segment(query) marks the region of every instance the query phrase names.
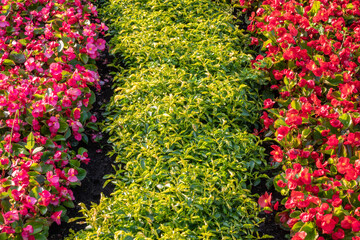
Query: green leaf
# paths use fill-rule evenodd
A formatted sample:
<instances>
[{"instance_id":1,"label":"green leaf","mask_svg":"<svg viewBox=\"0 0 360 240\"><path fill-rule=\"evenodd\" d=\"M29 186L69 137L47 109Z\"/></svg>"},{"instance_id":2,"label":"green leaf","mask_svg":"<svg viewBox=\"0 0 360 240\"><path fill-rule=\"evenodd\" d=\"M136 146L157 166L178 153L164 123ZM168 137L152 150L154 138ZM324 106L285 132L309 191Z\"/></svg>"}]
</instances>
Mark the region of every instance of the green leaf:
<instances>
[{"instance_id":1,"label":"green leaf","mask_svg":"<svg viewBox=\"0 0 360 240\"><path fill-rule=\"evenodd\" d=\"M43 229L43 223L38 222L34 221L29 221L25 224L27 225L25 226L30 225L33 227L33 234L36 234L42 231Z\"/></svg>"},{"instance_id":2,"label":"green leaf","mask_svg":"<svg viewBox=\"0 0 360 240\"><path fill-rule=\"evenodd\" d=\"M301 221L298 222L293 226L291 230L293 230L291 231L295 233L299 232L299 230L303 227L305 223Z\"/></svg>"},{"instance_id":3,"label":"green leaf","mask_svg":"<svg viewBox=\"0 0 360 240\"><path fill-rule=\"evenodd\" d=\"M274 124L275 129L276 128L279 128L281 126L287 126L287 125L283 118L280 118L276 120Z\"/></svg>"},{"instance_id":4,"label":"green leaf","mask_svg":"<svg viewBox=\"0 0 360 240\"><path fill-rule=\"evenodd\" d=\"M39 206L40 213L43 215L45 215L46 214L48 210L46 206Z\"/></svg>"},{"instance_id":5,"label":"green leaf","mask_svg":"<svg viewBox=\"0 0 360 240\"><path fill-rule=\"evenodd\" d=\"M96 99L95 93L92 91L91 90L91 95L89 99L89 102L91 105L95 103Z\"/></svg>"},{"instance_id":6,"label":"green leaf","mask_svg":"<svg viewBox=\"0 0 360 240\"><path fill-rule=\"evenodd\" d=\"M352 119L350 114L349 113L346 113L342 114L339 118L339 119L343 124L345 128L349 128L352 124Z\"/></svg>"},{"instance_id":7,"label":"green leaf","mask_svg":"<svg viewBox=\"0 0 360 240\"><path fill-rule=\"evenodd\" d=\"M317 227L314 222L308 222L303 226L302 231L305 231L307 233L307 237L306 235L305 240L310 240L317 239L319 235L317 231L316 232Z\"/></svg>"},{"instance_id":8,"label":"green leaf","mask_svg":"<svg viewBox=\"0 0 360 240\"><path fill-rule=\"evenodd\" d=\"M80 167L80 161L78 160L70 160L70 165L73 167Z\"/></svg>"},{"instance_id":9,"label":"green leaf","mask_svg":"<svg viewBox=\"0 0 360 240\"><path fill-rule=\"evenodd\" d=\"M66 207L70 208L74 208L75 206L73 202L74 201L69 200L68 201L64 201L62 204Z\"/></svg>"},{"instance_id":10,"label":"green leaf","mask_svg":"<svg viewBox=\"0 0 360 240\"><path fill-rule=\"evenodd\" d=\"M97 124L92 122L89 122L86 126L86 127L91 129L95 131L99 131Z\"/></svg>"},{"instance_id":11,"label":"green leaf","mask_svg":"<svg viewBox=\"0 0 360 240\"><path fill-rule=\"evenodd\" d=\"M58 130L59 133L63 133L66 132L69 128L68 124L63 120L61 120L59 121L60 127Z\"/></svg>"},{"instance_id":12,"label":"green leaf","mask_svg":"<svg viewBox=\"0 0 360 240\"><path fill-rule=\"evenodd\" d=\"M89 140L87 135L83 133L81 134L82 136L82 141L87 144L88 144L88 142Z\"/></svg>"},{"instance_id":13,"label":"green leaf","mask_svg":"<svg viewBox=\"0 0 360 240\"><path fill-rule=\"evenodd\" d=\"M34 148L35 144L34 136L32 132L31 131L27 138L27 144L25 146L26 149L30 150Z\"/></svg>"},{"instance_id":14,"label":"green leaf","mask_svg":"<svg viewBox=\"0 0 360 240\"><path fill-rule=\"evenodd\" d=\"M269 39L263 43L262 50L266 50L266 46L271 43L273 42L271 41L273 40Z\"/></svg>"},{"instance_id":15,"label":"green leaf","mask_svg":"<svg viewBox=\"0 0 360 240\"><path fill-rule=\"evenodd\" d=\"M333 78L329 77L326 81L326 83L327 83L332 86L337 86L341 83L343 83L343 76L341 74L337 74L336 73L335 78Z\"/></svg>"},{"instance_id":16,"label":"green leaf","mask_svg":"<svg viewBox=\"0 0 360 240\"><path fill-rule=\"evenodd\" d=\"M0 240L7 240L8 238L7 234L5 233L0 233Z\"/></svg>"},{"instance_id":17,"label":"green leaf","mask_svg":"<svg viewBox=\"0 0 360 240\"><path fill-rule=\"evenodd\" d=\"M294 99L291 103L291 107L297 110L301 110L301 106L299 102L295 100Z\"/></svg>"},{"instance_id":18,"label":"green leaf","mask_svg":"<svg viewBox=\"0 0 360 240\"><path fill-rule=\"evenodd\" d=\"M71 129L70 131L69 127L65 133L64 137L66 138L64 139L68 139L71 135Z\"/></svg>"},{"instance_id":19,"label":"green leaf","mask_svg":"<svg viewBox=\"0 0 360 240\"><path fill-rule=\"evenodd\" d=\"M319 1L314 1L312 7L309 12L308 14L312 16L315 16L318 12L320 8L321 4L321 2Z\"/></svg>"},{"instance_id":20,"label":"green leaf","mask_svg":"<svg viewBox=\"0 0 360 240\"><path fill-rule=\"evenodd\" d=\"M33 150L32 154L35 154L42 151L44 148L45 147L37 147Z\"/></svg>"},{"instance_id":21,"label":"green leaf","mask_svg":"<svg viewBox=\"0 0 360 240\"><path fill-rule=\"evenodd\" d=\"M41 233L37 233L39 234L35 234L34 236L36 240L47 240L47 236L46 238L45 234Z\"/></svg>"},{"instance_id":22,"label":"green leaf","mask_svg":"<svg viewBox=\"0 0 360 240\"><path fill-rule=\"evenodd\" d=\"M86 173L87 174L85 169L80 168L76 168L76 169L78 172L77 178L81 181L86 177Z\"/></svg>"},{"instance_id":23,"label":"green leaf","mask_svg":"<svg viewBox=\"0 0 360 240\"><path fill-rule=\"evenodd\" d=\"M303 138L301 139L306 139L311 133L312 132L311 128L305 128L302 132L301 137Z\"/></svg>"},{"instance_id":24,"label":"green leaf","mask_svg":"<svg viewBox=\"0 0 360 240\"><path fill-rule=\"evenodd\" d=\"M300 216L301 212L299 211L295 211L291 213L290 216L292 218L298 218Z\"/></svg>"},{"instance_id":25,"label":"green leaf","mask_svg":"<svg viewBox=\"0 0 360 240\"><path fill-rule=\"evenodd\" d=\"M15 66L15 62L9 59L5 59L3 62L3 65L8 66Z\"/></svg>"},{"instance_id":26,"label":"green leaf","mask_svg":"<svg viewBox=\"0 0 360 240\"><path fill-rule=\"evenodd\" d=\"M89 60L89 56L86 54L81 53L80 55L80 59L81 59L83 63L87 64L88 60Z\"/></svg>"},{"instance_id":27,"label":"green leaf","mask_svg":"<svg viewBox=\"0 0 360 240\"><path fill-rule=\"evenodd\" d=\"M12 51L14 52L11 52L9 56L11 60L12 59L15 63L21 64L25 63L26 59L25 55L23 53L19 53Z\"/></svg>"},{"instance_id":28,"label":"green leaf","mask_svg":"<svg viewBox=\"0 0 360 240\"><path fill-rule=\"evenodd\" d=\"M88 152L87 149L86 149L82 147L81 146L78 150L78 154L81 155L82 155L86 152Z\"/></svg>"},{"instance_id":29,"label":"green leaf","mask_svg":"<svg viewBox=\"0 0 360 240\"><path fill-rule=\"evenodd\" d=\"M65 137L61 135L57 135L51 140L56 141L66 141Z\"/></svg>"}]
</instances>

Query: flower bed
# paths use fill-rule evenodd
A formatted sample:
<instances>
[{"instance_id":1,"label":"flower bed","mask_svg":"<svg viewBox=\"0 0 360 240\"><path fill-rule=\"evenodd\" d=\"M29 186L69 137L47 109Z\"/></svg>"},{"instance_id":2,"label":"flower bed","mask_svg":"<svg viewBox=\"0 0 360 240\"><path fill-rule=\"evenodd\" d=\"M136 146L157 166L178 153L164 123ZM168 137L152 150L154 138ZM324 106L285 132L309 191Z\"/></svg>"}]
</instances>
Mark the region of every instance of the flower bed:
<instances>
[{"instance_id":1,"label":"flower bed","mask_svg":"<svg viewBox=\"0 0 360 240\"><path fill-rule=\"evenodd\" d=\"M263 55L259 55L253 65L268 72L273 84L271 88L279 93L279 98L274 100L268 99L264 102L266 111L262 117L264 124L263 132L277 143L271 152L273 163L282 168L281 173L274 178L274 187L285 196L282 203L286 209L277 214L278 220L284 227L291 229L292 239L360 239L360 190L359 186L360 168L359 149L360 143L359 82L360 42L360 1L337 0L299 1L239 1L255 11L251 16L252 24L247 29L257 34L252 37L252 44L262 44ZM267 212L272 210L271 196L264 196L258 201Z\"/></svg>"},{"instance_id":2,"label":"flower bed","mask_svg":"<svg viewBox=\"0 0 360 240\"><path fill-rule=\"evenodd\" d=\"M0 181L1 214L0 219L0 239L46 239L51 222L60 223L62 219L66 220L66 207L73 207L73 197L71 187L79 185L87 173L80 166L89 162L86 149L81 148L76 152L71 148L78 141L88 141L88 137L84 129L87 127L96 129L96 119L89 111L96 98L90 87L99 89L97 69L94 64L99 52L105 49L105 41L98 37L108 28L95 19L97 13L93 4L88 1L73 0L41 1L11 1L3 0L0 9L0 117L0 166L2 175Z\"/></svg>"},{"instance_id":3,"label":"flower bed","mask_svg":"<svg viewBox=\"0 0 360 240\"><path fill-rule=\"evenodd\" d=\"M71 235L69 239L186 239L195 238L228 239L257 238L255 229L262 220L258 216L259 208L250 193L251 185L259 183L262 176L259 172L265 170L264 149L257 145L257 137L247 133L259 119L262 101L257 91L263 83L261 74L250 67L251 56L240 51L246 48L243 43L247 38L231 25L232 16L225 5L218 5L210 0L187 0L183 1L165 0L120 0L111 2L101 10L108 21L113 37L110 43L113 55L117 57L112 65L119 66L120 60L125 59L127 66L114 76L115 95L108 105L108 115L106 125L113 147L112 155L116 156L116 172L108 179L117 186L111 197L102 197L100 204L94 204L90 209L82 208L87 225L86 229Z\"/></svg>"}]
</instances>

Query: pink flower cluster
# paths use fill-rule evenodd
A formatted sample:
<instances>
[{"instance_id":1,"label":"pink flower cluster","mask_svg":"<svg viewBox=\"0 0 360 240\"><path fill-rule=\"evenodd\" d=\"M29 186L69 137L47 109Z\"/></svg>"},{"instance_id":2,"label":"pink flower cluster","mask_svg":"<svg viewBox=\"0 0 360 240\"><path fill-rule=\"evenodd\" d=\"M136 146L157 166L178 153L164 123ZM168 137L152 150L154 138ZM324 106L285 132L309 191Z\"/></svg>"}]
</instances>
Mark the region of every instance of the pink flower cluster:
<instances>
[{"instance_id":1,"label":"pink flower cluster","mask_svg":"<svg viewBox=\"0 0 360 240\"><path fill-rule=\"evenodd\" d=\"M360 104L360 1L354 0L254 0L246 2L241 0L245 7L254 9L250 17L251 23L247 29L254 34L251 40L251 44L262 46L263 55L259 55L253 62L253 66L267 72L272 83L271 88L280 94L276 100L267 99L264 103L265 112L261 118L265 127L260 131L267 136L273 135L273 140L279 144L273 145L271 155L274 165L282 166L282 170L274 180L275 188L285 196L282 202L284 210L277 214L277 219L285 227L291 229L292 240L309 239L360 239ZM271 210L271 196L267 195L258 200L267 211Z\"/></svg>"},{"instance_id":2,"label":"pink flower cluster","mask_svg":"<svg viewBox=\"0 0 360 240\"><path fill-rule=\"evenodd\" d=\"M47 236L49 227L52 222L61 223L61 218L66 219L66 207L72 207L74 198L70 188L79 184L86 174L85 170L80 167L81 163L87 164L89 160L86 149L81 148L76 152L71 149L71 142L89 141L84 129L88 123L94 121L94 117L89 112L95 97L90 87L100 90L99 80L95 60L105 48L105 40L100 37L105 34L107 27L96 18L97 14L95 6L89 1L83 0L25 0L21 1L1 0L0 11L0 176L0 238L13 239L42 239Z\"/></svg>"}]
</instances>

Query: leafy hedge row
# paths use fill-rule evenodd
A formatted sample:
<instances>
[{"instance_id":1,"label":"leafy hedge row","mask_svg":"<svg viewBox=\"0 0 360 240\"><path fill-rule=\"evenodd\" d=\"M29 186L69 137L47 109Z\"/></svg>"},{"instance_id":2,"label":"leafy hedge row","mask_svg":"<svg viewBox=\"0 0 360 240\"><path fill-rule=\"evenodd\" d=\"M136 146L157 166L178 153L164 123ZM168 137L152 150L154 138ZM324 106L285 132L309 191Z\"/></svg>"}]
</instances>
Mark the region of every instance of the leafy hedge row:
<instances>
[{"instance_id":1,"label":"leafy hedge row","mask_svg":"<svg viewBox=\"0 0 360 240\"><path fill-rule=\"evenodd\" d=\"M128 66L117 73L114 79L115 94L107 108L108 112L106 127L114 147L111 154L116 155L117 173L108 177L117 187L111 198L102 197L100 204L94 204L91 209L82 209L88 225L87 230L74 234L70 239L230 239L255 238L254 229L261 220L257 215L259 211L257 204L251 197L250 189L253 184L258 184L262 175L258 173L265 168L264 149L257 145L257 138L246 131L258 120L262 102L257 91L263 83L261 74L250 67L251 57L240 50L248 39L231 24L232 17L225 5L218 5L208 0L123 0L111 2L101 10L114 36L111 41L112 53L118 58L113 65L119 67L122 57Z\"/></svg>"},{"instance_id":2,"label":"leafy hedge row","mask_svg":"<svg viewBox=\"0 0 360 240\"><path fill-rule=\"evenodd\" d=\"M71 148L71 144L75 145L82 140L86 142L88 138L84 131L86 126L95 127L96 118L90 114L90 110L96 98L89 87L100 88L97 69L94 64L99 52L105 48L105 40L99 38L106 28L100 21L90 22L97 14L96 9L91 2L78 0L36 1L12 1L2 0L0 7L0 166L1 173L0 182L0 239L46 239L49 227L53 222L60 224L62 220L67 220L65 207L74 207L74 197L70 188L79 185L81 180L85 178L86 171L80 167L82 163L88 164L87 149L81 148L76 152Z\"/></svg>"}]
</instances>

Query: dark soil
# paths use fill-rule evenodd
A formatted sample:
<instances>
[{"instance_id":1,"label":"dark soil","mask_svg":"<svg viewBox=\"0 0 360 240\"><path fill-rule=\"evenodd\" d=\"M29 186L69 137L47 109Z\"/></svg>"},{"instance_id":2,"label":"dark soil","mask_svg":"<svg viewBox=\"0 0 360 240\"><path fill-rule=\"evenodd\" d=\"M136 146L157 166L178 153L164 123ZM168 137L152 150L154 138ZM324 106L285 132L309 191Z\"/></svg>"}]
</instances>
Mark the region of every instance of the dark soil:
<instances>
[{"instance_id":1,"label":"dark soil","mask_svg":"<svg viewBox=\"0 0 360 240\"><path fill-rule=\"evenodd\" d=\"M260 212L259 217L264 217L265 221L259 225L258 231L260 236L266 235L270 235L275 238L269 238L267 239L284 240L290 239L285 235L289 235L289 231L285 231L275 220L276 213L285 210L284 206L279 205L278 211L274 211L271 213ZM275 204L278 200L279 204L284 197L280 193L276 191L273 185L269 188L266 185L267 179L262 179L261 183L251 189L252 194L259 194L260 196L267 192L272 194L272 203ZM268 157L272 150L271 145L277 144L274 142L265 141L267 142L262 142L261 146L265 148L265 152ZM276 169L272 169L274 170L269 170L264 173L271 178L275 177L278 173ZM263 139L265 138L262 133L259 138ZM268 158L268 164L270 164L269 156Z\"/></svg>"},{"instance_id":2,"label":"dark soil","mask_svg":"<svg viewBox=\"0 0 360 240\"><path fill-rule=\"evenodd\" d=\"M271 213L260 212L259 217L264 217L265 221L259 225L259 227L258 231L260 236L262 236L266 234L269 235L274 236L274 238L270 238L268 239L283 240L287 240L286 235L289 234L289 231L286 231L280 227L280 225L275 222L275 216L277 212L278 211L275 211ZM272 199L274 203L277 201L280 203L283 198L280 193L275 190L273 186L269 189L267 189L264 179L258 186L252 188L252 192L253 194L257 193L260 195L264 194L265 192L272 193ZM274 174L270 171L266 172L266 174L271 177ZM280 207L279 206L279 211L285 209L280 209Z\"/></svg>"},{"instance_id":3,"label":"dark soil","mask_svg":"<svg viewBox=\"0 0 360 240\"><path fill-rule=\"evenodd\" d=\"M107 143L108 137L102 132L103 137L100 142L93 142L89 139L89 144L80 143L76 148L83 147L87 149L90 160L89 164L81 166L88 172L86 178L81 182L81 186L73 189L75 200L75 208L67 210L67 215L70 218L83 216L78 212L81 209L78 203L84 203L89 208L92 202L99 203L100 199L100 193L102 193L108 197L115 187L110 184L103 188L104 181L103 176L114 172L112 165L114 159L110 158L107 154L111 149L111 146ZM96 103L94 103L92 113L95 114L99 123L105 119L101 114L105 111L101 106L109 101L113 93L111 86L112 78L109 74L112 70L106 64L111 61L111 56L109 56L108 52L104 52L100 58L102 60L97 62L98 70L100 76L102 88L100 92L96 92ZM49 240L60 240L65 238L68 234L70 229L77 231L85 228L86 224L79 224L79 221L68 223L62 222L61 225L52 224L49 231Z\"/></svg>"}]
</instances>

